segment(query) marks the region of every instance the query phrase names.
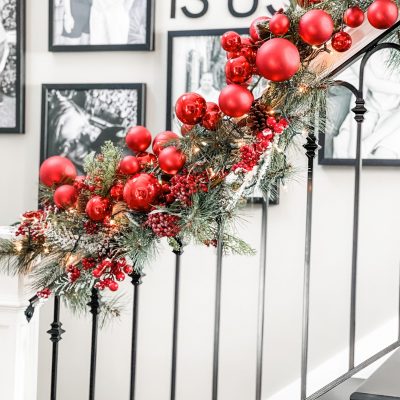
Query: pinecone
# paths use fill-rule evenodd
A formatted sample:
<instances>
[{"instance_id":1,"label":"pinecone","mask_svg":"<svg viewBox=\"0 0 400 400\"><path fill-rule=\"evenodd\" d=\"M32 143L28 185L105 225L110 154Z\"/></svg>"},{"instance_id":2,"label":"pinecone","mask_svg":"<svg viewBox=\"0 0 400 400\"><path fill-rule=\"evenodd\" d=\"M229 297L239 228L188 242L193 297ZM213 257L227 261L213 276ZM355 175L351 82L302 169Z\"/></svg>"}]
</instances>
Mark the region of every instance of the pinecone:
<instances>
[{"instance_id":1,"label":"pinecone","mask_svg":"<svg viewBox=\"0 0 400 400\"><path fill-rule=\"evenodd\" d=\"M77 209L78 213L83 214L86 212L86 207L88 200L89 200L87 196L81 193L82 194L79 194L77 202Z\"/></svg>"},{"instance_id":2,"label":"pinecone","mask_svg":"<svg viewBox=\"0 0 400 400\"><path fill-rule=\"evenodd\" d=\"M268 112L271 108L259 102L255 102L251 108L248 115L247 120L247 126L255 133L263 131L267 126L267 122Z\"/></svg>"}]
</instances>

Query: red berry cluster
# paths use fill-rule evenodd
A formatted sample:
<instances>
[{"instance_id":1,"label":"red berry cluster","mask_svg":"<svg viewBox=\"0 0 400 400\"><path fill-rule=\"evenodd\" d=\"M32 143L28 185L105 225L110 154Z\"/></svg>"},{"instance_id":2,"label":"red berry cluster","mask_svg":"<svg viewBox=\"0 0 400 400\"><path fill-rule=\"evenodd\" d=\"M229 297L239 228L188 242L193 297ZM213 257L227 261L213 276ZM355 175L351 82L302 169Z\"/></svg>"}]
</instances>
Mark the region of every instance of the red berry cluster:
<instances>
[{"instance_id":1,"label":"red berry cluster","mask_svg":"<svg viewBox=\"0 0 400 400\"><path fill-rule=\"evenodd\" d=\"M67 271L68 279L70 283L73 283L78 280L81 275L81 271L76 266L72 265L71 265L67 267Z\"/></svg>"},{"instance_id":2,"label":"red berry cluster","mask_svg":"<svg viewBox=\"0 0 400 400\"><path fill-rule=\"evenodd\" d=\"M90 257L86 258L83 258L81 262L84 270L90 270L95 268L96 264L96 262L94 258Z\"/></svg>"},{"instance_id":3,"label":"red berry cluster","mask_svg":"<svg viewBox=\"0 0 400 400\"><path fill-rule=\"evenodd\" d=\"M50 296L52 292L51 291L49 288L45 288L37 292L37 297L43 299L48 299Z\"/></svg>"},{"instance_id":4,"label":"red berry cluster","mask_svg":"<svg viewBox=\"0 0 400 400\"><path fill-rule=\"evenodd\" d=\"M217 247L218 245L218 240L216 239L212 239L214 240L207 240L203 243L208 247L210 246Z\"/></svg>"},{"instance_id":5,"label":"red berry cluster","mask_svg":"<svg viewBox=\"0 0 400 400\"><path fill-rule=\"evenodd\" d=\"M124 274L131 274L133 271L133 267L127 263L126 258L121 258L117 260L106 259L101 261L92 272L92 275L96 278L101 279L96 283L95 287L100 290L104 290L107 286L111 291L117 291L119 287L117 281L123 281L127 275Z\"/></svg>"},{"instance_id":6,"label":"red berry cluster","mask_svg":"<svg viewBox=\"0 0 400 400\"><path fill-rule=\"evenodd\" d=\"M98 233L100 229L100 225L95 222L90 220L85 222L84 223L84 227L85 231L88 235L92 235Z\"/></svg>"},{"instance_id":7,"label":"red berry cluster","mask_svg":"<svg viewBox=\"0 0 400 400\"><path fill-rule=\"evenodd\" d=\"M44 233L43 229L42 220L44 219L45 215L44 211L40 210L34 211L24 213L21 224L17 227L16 236L29 236L32 240L39 241L44 240Z\"/></svg>"},{"instance_id":8,"label":"red berry cluster","mask_svg":"<svg viewBox=\"0 0 400 400\"><path fill-rule=\"evenodd\" d=\"M164 213L155 213L153 214L149 214L145 223L146 226L149 226L158 237L176 237L179 233L181 229L179 225L180 218L176 216Z\"/></svg>"},{"instance_id":9,"label":"red berry cluster","mask_svg":"<svg viewBox=\"0 0 400 400\"><path fill-rule=\"evenodd\" d=\"M96 186L91 184L88 184L86 181L86 177L84 176L78 176L75 180L73 184L78 193L79 194L84 191L94 192L96 190Z\"/></svg>"},{"instance_id":10,"label":"red berry cluster","mask_svg":"<svg viewBox=\"0 0 400 400\"><path fill-rule=\"evenodd\" d=\"M170 184L170 193L166 195L166 200L170 203L174 201L175 199L180 201L181 203L189 206L192 202L191 198L195 193L200 192L208 192L208 187L209 179L208 175L206 171L200 173L188 174L184 170L182 175L176 175L171 179Z\"/></svg>"}]
</instances>

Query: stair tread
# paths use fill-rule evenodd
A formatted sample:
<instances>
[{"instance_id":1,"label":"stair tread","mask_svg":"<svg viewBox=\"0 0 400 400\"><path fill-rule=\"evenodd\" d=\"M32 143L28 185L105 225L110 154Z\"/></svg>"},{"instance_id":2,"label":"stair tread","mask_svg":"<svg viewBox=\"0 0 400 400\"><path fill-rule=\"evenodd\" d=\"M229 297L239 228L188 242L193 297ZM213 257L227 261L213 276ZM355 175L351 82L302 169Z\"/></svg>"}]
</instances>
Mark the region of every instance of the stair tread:
<instances>
[{"instance_id":1,"label":"stair tread","mask_svg":"<svg viewBox=\"0 0 400 400\"><path fill-rule=\"evenodd\" d=\"M360 387L364 381L363 379L355 378L351 378L335 388L328 393L319 398L318 400L344 400L349 399L352 393Z\"/></svg>"}]
</instances>

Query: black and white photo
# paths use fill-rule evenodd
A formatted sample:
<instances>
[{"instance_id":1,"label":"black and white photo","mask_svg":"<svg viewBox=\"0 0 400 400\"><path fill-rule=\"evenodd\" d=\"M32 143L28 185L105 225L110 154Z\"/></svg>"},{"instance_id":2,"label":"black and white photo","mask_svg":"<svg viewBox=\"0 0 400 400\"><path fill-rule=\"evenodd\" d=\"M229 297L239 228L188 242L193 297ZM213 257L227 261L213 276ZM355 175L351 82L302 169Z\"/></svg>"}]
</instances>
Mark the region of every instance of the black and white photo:
<instances>
[{"instance_id":1,"label":"black and white photo","mask_svg":"<svg viewBox=\"0 0 400 400\"><path fill-rule=\"evenodd\" d=\"M25 32L24 13L24 0L0 0L0 133L23 133L24 129L24 37Z\"/></svg>"},{"instance_id":2,"label":"black and white photo","mask_svg":"<svg viewBox=\"0 0 400 400\"><path fill-rule=\"evenodd\" d=\"M50 0L50 12L49 47L51 51L81 51L134 50L154 50L154 0Z\"/></svg>"},{"instance_id":3,"label":"black and white photo","mask_svg":"<svg viewBox=\"0 0 400 400\"><path fill-rule=\"evenodd\" d=\"M90 84L86 85L78 84L51 84L42 86L42 128L41 161L53 155L67 156L76 166L79 174L83 173L84 158L91 152L98 152L105 141L109 140L118 145L124 146L124 138L128 127L145 124L145 84Z\"/></svg>"}]
</instances>

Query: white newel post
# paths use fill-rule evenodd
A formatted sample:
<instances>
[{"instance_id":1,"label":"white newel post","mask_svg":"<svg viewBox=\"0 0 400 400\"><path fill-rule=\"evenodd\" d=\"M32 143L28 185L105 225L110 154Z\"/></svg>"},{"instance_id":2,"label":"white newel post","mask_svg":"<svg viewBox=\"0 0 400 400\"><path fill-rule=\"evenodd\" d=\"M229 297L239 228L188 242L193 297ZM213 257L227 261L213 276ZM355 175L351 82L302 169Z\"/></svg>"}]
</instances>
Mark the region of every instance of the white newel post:
<instances>
[{"instance_id":1,"label":"white newel post","mask_svg":"<svg viewBox=\"0 0 400 400\"><path fill-rule=\"evenodd\" d=\"M0 275L0 398L6 400L36 400L38 345L39 311L37 306L35 314L30 323L28 323L25 317L24 312L29 303L29 299L31 294L25 278ZM0 227L0 237L5 238L10 236L11 232L10 228L4 227Z\"/></svg>"}]
</instances>

